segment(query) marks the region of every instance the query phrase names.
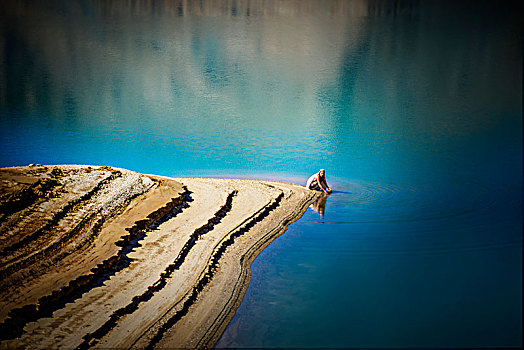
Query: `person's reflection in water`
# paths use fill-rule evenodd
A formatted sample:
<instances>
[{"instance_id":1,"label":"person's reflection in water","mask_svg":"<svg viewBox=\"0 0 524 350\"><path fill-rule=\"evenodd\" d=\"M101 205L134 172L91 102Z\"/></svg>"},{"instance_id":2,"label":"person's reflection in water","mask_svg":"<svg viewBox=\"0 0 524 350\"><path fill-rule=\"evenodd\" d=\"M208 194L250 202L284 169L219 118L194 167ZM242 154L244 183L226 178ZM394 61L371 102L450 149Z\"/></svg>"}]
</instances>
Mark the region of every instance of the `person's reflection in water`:
<instances>
[{"instance_id":1,"label":"person's reflection in water","mask_svg":"<svg viewBox=\"0 0 524 350\"><path fill-rule=\"evenodd\" d=\"M322 219L324 216L325 211L325 207L328 196L326 195L322 195L318 200L311 205L311 208L318 213Z\"/></svg>"}]
</instances>

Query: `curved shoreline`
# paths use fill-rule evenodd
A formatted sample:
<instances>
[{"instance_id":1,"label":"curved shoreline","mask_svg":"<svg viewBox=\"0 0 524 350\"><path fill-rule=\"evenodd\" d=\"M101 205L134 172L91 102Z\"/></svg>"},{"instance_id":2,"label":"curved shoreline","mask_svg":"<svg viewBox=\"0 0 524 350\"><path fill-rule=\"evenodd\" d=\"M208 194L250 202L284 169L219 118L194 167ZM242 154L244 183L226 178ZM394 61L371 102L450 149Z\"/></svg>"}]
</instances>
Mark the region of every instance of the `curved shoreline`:
<instances>
[{"instance_id":1,"label":"curved shoreline","mask_svg":"<svg viewBox=\"0 0 524 350\"><path fill-rule=\"evenodd\" d=\"M299 218L319 193L298 186L280 182L224 179L186 178L174 179L158 176L140 174L123 169L92 166L62 166L0 168L3 208L15 208L0 214L0 249L5 257L0 263L0 269L8 278L2 280L0 314L1 348L34 346L83 348L92 347L191 347L210 347L214 345L234 315L249 284L251 263L268 244L286 230L287 226ZM40 182L53 185L54 193L47 188L39 192L35 190ZM34 234L46 226L46 235ZM31 224L20 229L22 220ZM35 254L39 259L28 259Z\"/></svg>"},{"instance_id":2,"label":"curved shoreline","mask_svg":"<svg viewBox=\"0 0 524 350\"><path fill-rule=\"evenodd\" d=\"M215 319L212 326L205 332L196 345L196 349L201 347L210 348L216 344L234 316L241 304L250 282L251 278L251 265L260 253L274 240L285 232L288 226L300 218L310 205L310 201L304 201L297 207L296 211L287 216L278 226L264 235L253 245L247 249L245 255L240 259L241 265L241 272L237 279L236 283L226 304L219 315Z\"/></svg>"}]
</instances>

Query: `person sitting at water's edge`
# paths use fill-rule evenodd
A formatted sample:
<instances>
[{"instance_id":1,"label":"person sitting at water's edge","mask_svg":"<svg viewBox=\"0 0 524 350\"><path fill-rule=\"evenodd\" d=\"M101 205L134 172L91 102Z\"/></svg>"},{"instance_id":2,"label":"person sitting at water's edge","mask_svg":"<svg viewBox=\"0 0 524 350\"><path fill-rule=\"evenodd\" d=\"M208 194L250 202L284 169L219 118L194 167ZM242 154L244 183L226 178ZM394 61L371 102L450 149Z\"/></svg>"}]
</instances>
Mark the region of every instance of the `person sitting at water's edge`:
<instances>
[{"instance_id":1,"label":"person sitting at water's edge","mask_svg":"<svg viewBox=\"0 0 524 350\"><path fill-rule=\"evenodd\" d=\"M325 173L325 169L319 169L321 170L317 173L311 176L308 180L306 186L308 189L315 190L323 191L328 194L332 192L326 181Z\"/></svg>"}]
</instances>

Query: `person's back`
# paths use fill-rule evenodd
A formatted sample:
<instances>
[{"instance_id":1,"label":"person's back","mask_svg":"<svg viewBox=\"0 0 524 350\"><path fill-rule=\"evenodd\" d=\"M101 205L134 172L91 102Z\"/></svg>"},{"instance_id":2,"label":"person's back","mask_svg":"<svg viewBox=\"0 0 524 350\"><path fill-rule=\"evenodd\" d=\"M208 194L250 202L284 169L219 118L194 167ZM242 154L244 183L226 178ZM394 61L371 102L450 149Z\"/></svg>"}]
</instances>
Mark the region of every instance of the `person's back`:
<instances>
[{"instance_id":1,"label":"person's back","mask_svg":"<svg viewBox=\"0 0 524 350\"><path fill-rule=\"evenodd\" d=\"M306 186L309 189L314 189L319 186L318 185L317 179L318 173L314 173L316 174L311 175L307 181Z\"/></svg>"}]
</instances>

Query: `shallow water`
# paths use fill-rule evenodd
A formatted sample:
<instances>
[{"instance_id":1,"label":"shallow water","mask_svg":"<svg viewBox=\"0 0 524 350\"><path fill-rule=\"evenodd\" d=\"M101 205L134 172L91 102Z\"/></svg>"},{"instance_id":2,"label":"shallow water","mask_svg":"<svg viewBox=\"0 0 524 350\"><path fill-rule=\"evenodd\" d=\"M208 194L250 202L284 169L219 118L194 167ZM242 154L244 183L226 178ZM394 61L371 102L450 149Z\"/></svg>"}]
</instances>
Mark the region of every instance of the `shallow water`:
<instances>
[{"instance_id":1,"label":"shallow water","mask_svg":"<svg viewBox=\"0 0 524 350\"><path fill-rule=\"evenodd\" d=\"M506 3L504 8L489 2L371 1L91 2L3 1L0 5L0 148L0 166L67 163L111 165L141 172L175 176L207 176L275 179L301 183L321 167L326 169L328 181L335 191L325 202L324 215L310 209L254 261L252 280L243 303L217 346L402 347L521 346L522 280L522 42L519 12Z\"/></svg>"}]
</instances>

